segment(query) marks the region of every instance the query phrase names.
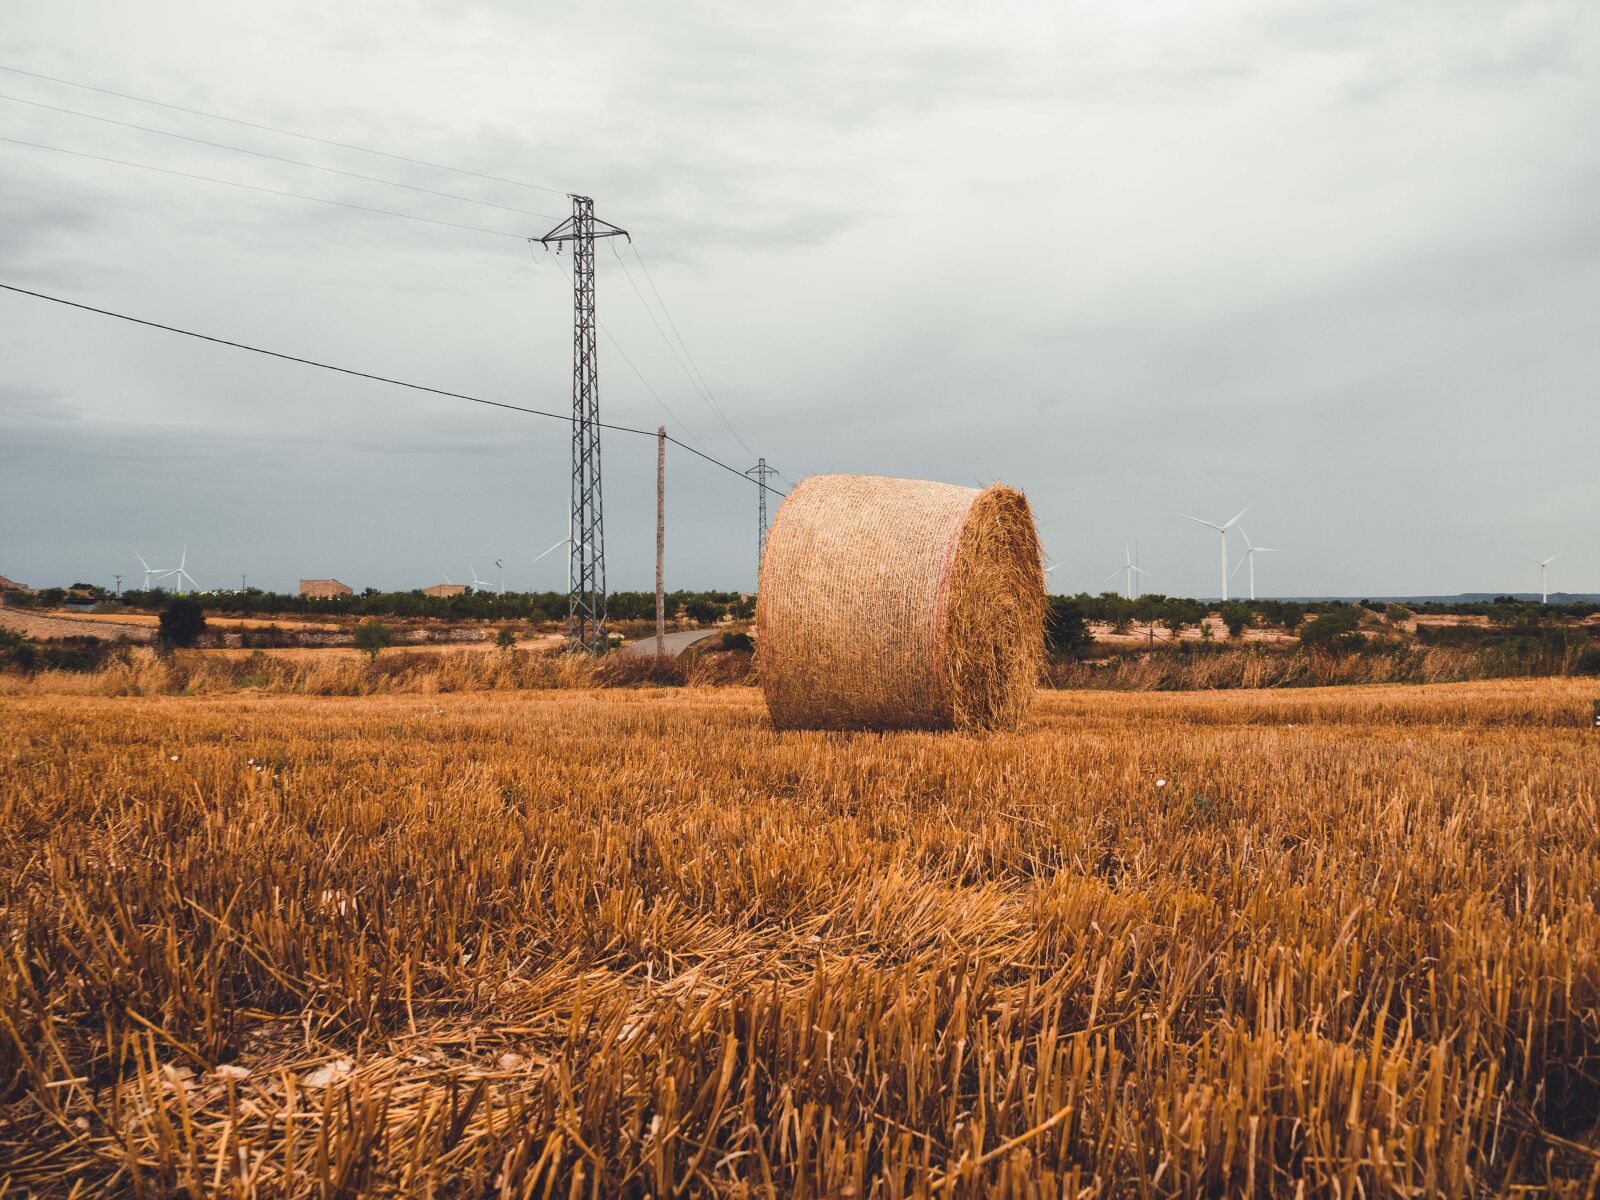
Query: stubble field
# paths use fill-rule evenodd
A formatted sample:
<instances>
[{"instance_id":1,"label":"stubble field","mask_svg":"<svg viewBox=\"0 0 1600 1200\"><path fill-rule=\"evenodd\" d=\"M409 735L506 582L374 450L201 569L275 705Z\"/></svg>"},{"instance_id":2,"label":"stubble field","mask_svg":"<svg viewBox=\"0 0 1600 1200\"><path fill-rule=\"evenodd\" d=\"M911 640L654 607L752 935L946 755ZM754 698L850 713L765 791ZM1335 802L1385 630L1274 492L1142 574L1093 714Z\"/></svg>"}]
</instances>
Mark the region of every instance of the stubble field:
<instances>
[{"instance_id":1,"label":"stubble field","mask_svg":"<svg viewBox=\"0 0 1600 1200\"><path fill-rule=\"evenodd\" d=\"M1600 733L1587 728L1593 681L1551 680L1212 694L1047 693L1016 736L772 734L757 693L744 688L480 693L442 696L0 697L0 1193L191 1195L785 1196L1593 1194L1600 1169Z\"/></svg>"}]
</instances>

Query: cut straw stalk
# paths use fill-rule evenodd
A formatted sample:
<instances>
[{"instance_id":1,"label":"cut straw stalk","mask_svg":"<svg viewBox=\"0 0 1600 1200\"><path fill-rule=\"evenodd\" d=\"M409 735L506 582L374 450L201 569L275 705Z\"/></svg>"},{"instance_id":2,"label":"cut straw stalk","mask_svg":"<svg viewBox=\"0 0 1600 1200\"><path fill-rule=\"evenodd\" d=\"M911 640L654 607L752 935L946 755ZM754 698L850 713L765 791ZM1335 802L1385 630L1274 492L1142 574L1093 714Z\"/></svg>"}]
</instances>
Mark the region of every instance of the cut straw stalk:
<instances>
[{"instance_id":1,"label":"cut straw stalk","mask_svg":"<svg viewBox=\"0 0 1600 1200\"><path fill-rule=\"evenodd\" d=\"M778 729L936 729L991 730L1017 727L1028 710L1038 678L1042 649L1044 585L1037 535L1023 494L999 484L980 490L939 483L866 476L815 476L800 482L780 508L767 542L758 591L760 673L770 715Z\"/></svg>"}]
</instances>

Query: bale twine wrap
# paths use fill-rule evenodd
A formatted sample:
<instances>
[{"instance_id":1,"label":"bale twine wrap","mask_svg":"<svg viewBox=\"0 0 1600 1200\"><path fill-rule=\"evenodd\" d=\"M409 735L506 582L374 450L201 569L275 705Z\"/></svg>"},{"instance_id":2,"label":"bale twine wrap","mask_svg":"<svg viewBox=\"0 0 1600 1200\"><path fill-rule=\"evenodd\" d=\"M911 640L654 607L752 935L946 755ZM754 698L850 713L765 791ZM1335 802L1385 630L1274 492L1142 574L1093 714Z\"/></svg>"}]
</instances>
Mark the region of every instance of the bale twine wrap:
<instances>
[{"instance_id":1,"label":"bale twine wrap","mask_svg":"<svg viewBox=\"0 0 1600 1200\"><path fill-rule=\"evenodd\" d=\"M1038 679L1043 639L1044 579L1036 530L1024 495L1000 484L981 490L933 482L834 474L804 479L786 497L769 532L760 573L757 618L760 676L771 718L778 729L1003 729L1016 727L1028 710Z\"/></svg>"}]
</instances>

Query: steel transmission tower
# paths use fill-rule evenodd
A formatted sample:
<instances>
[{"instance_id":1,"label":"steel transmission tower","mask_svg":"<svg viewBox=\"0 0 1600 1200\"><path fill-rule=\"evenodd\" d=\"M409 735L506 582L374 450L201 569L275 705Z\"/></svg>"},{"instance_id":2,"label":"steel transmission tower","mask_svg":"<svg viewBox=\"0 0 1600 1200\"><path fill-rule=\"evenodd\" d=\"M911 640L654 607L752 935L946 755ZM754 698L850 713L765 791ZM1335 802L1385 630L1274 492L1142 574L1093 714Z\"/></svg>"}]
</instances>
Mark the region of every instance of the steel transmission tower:
<instances>
[{"instance_id":1,"label":"steel transmission tower","mask_svg":"<svg viewBox=\"0 0 1600 1200\"><path fill-rule=\"evenodd\" d=\"M596 340L594 239L627 235L626 231L594 217L591 197L572 195L573 215L538 240L545 245L571 243L574 311L573 337L572 446L568 638L572 648L598 653L606 650L606 596L601 478L601 449Z\"/></svg>"},{"instance_id":2,"label":"steel transmission tower","mask_svg":"<svg viewBox=\"0 0 1600 1200\"><path fill-rule=\"evenodd\" d=\"M758 576L768 534L768 507L767 500L768 486L767 479L777 473L774 468L770 468L762 456L756 466L747 470L745 474L756 479L759 485L758 558Z\"/></svg>"}]
</instances>

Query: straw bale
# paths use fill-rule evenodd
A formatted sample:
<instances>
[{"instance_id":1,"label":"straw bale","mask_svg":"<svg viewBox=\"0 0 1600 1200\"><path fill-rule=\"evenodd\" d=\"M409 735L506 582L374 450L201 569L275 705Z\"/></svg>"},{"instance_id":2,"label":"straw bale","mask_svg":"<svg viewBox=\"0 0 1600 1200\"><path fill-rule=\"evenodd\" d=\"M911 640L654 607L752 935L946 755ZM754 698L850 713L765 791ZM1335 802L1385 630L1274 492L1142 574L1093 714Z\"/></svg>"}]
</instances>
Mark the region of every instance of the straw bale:
<instances>
[{"instance_id":1,"label":"straw bale","mask_svg":"<svg viewBox=\"0 0 1600 1200\"><path fill-rule=\"evenodd\" d=\"M806 478L786 497L770 531L760 574L757 613L759 668L769 712L778 729L1006 729L1019 725L1031 702L1042 657L1044 584L1038 541L1029 506L1021 493L998 484L981 490L940 483L867 476L832 475Z\"/></svg>"}]
</instances>

